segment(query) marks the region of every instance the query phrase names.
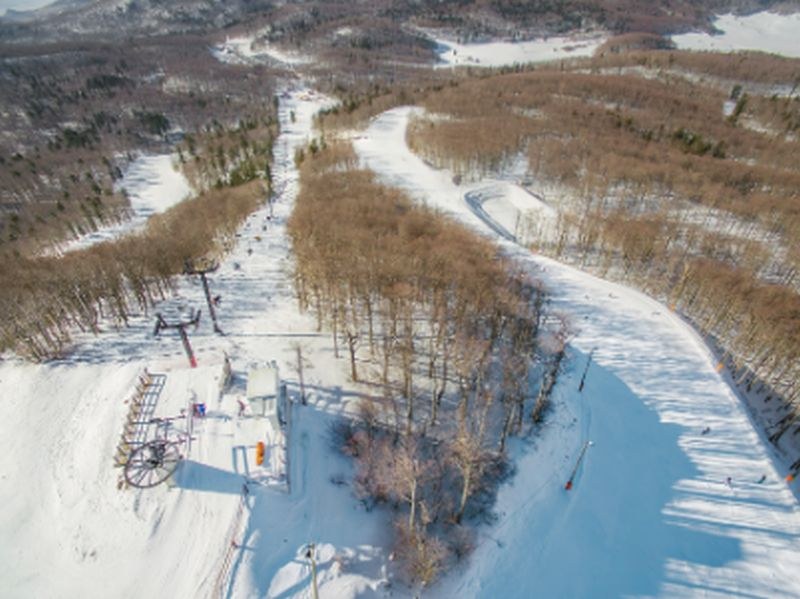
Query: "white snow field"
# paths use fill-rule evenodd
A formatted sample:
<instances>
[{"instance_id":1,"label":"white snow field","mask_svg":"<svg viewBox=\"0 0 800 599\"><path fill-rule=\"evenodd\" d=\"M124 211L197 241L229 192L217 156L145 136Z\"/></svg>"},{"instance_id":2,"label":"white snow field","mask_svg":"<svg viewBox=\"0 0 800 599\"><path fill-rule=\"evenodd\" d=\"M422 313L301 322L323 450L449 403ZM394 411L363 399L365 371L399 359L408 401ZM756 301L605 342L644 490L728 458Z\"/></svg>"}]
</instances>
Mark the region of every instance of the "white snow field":
<instances>
[{"instance_id":1,"label":"white snow field","mask_svg":"<svg viewBox=\"0 0 800 599\"><path fill-rule=\"evenodd\" d=\"M190 196L192 191L188 182L183 174L175 168L174 162L178 158L173 154L142 155L128 165L122 178L116 186L118 191L123 190L128 195L131 211L131 217L117 224L102 227L77 239L61 245L58 249L58 253L84 248L100 242L112 240L142 228L150 216L163 212Z\"/></svg>"},{"instance_id":2,"label":"white snow field","mask_svg":"<svg viewBox=\"0 0 800 599\"><path fill-rule=\"evenodd\" d=\"M523 195L509 183L498 183L494 194L487 192L485 183L457 188L448 172L433 170L405 146L405 127L415 108L397 108L381 115L355 143L359 157L388 183L402 188L422 202L442 210L495 239L512 256L545 280L553 296L550 308L567 314L576 333L571 345L570 370L557 387L558 406L541 433L518 445L517 476L499 492L497 524L484 528L477 550L459 569L430 592L436 597L612 597L627 596L800 597L800 513L797 502L735 394L715 370L712 356L696 333L659 303L631 289L605 281L531 253L516 244L508 227ZM591 442L572 491L563 489L579 451L586 441ZM478 210L468 199L476 190L493 199ZM582 394L576 387L591 352L593 359Z\"/></svg>"},{"instance_id":3,"label":"white snow field","mask_svg":"<svg viewBox=\"0 0 800 599\"><path fill-rule=\"evenodd\" d=\"M719 16L714 22L714 27L723 33L713 35L703 32L697 32L675 35L671 38L678 48L684 50L698 50L724 52L747 50L753 50L793 57L800 57L800 12L792 14L779 14L771 12L761 12L746 16L740 16L729 14Z\"/></svg>"},{"instance_id":4,"label":"white snow field","mask_svg":"<svg viewBox=\"0 0 800 599\"><path fill-rule=\"evenodd\" d=\"M257 35L227 38L225 42L214 46L211 50L213 56L222 62L233 64L250 64L260 62L269 59L288 65L301 65L310 63L313 59L309 55L284 51L273 45L257 41Z\"/></svg>"},{"instance_id":5,"label":"white snow field","mask_svg":"<svg viewBox=\"0 0 800 599\"><path fill-rule=\"evenodd\" d=\"M535 62L542 62L566 58L573 58L591 56L599 45L605 41L605 36L577 34L568 36L558 36L519 42L493 42L464 44L439 38L433 38L437 45L437 53L441 62L436 67L470 66L494 67Z\"/></svg>"}]
</instances>

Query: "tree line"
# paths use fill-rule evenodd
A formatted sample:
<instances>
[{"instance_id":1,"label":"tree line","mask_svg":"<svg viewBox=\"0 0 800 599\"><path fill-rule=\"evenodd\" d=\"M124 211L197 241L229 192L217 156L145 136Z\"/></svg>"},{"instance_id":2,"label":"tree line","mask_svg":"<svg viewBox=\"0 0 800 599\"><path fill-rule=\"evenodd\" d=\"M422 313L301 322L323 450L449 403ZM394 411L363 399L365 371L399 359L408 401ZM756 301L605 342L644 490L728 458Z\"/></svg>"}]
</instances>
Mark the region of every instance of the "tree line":
<instances>
[{"instance_id":1,"label":"tree line","mask_svg":"<svg viewBox=\"0 0 800 599\"><path fill-rule=\"evenodd\" d=\"M495 245L433 210L415 205L403 192L379 183L372 172L359 168L351 145L316 143L300 159L300 191L288 227L295 255L295 287L300 308L315 312L319 326L331 329L336 354L347 360L351 378L373 391L360 401L360 420L342 425L336 444L357 460L354 488L368 506L388 502L403 510L396 523L397 550L409 579L429 583L447 562L467 553L472 542L467 521L486 516L495 484L507 468L503 458L509 437L524 432L543 417L569 334L567 323L547 318L545 293L540 282L517 270ZM540 379L545 371L554 379L545 385Z\"/></svg>"},{"instance_id":2,"label":"tree line","mask_svg":"<svg viewBox=\"0 0 800 599\"><path fill-rule=\"evenodd\" d=\"M781 397L791 414L774 427L774 442L800 421L800 374L796 357L800 351L800 195L800 168L797 161L796 116L799 61L751 54L728 56L674 52L633 52L607 55L575 64L547 66L526 72L488 75L442 88L422 100L428 114L412 122L407 134L411 148L434 164L468 174L496 172L520 154L527 155L530 174L547 190L559 217L544 230L536 215L520 227L527 242L544 252L639 286L688 316L702 332L712 338L743 381L769 395ZM725 91L719 78L751 75L756 82L783 82L787 96L747 94L748 81L729 82ZM706 80L685 76L689 69L706 73Z\"/></svg>"},{"instance_id":3,"label":"tree line","mask_svg":"<svg viewBox=\"0 0 800 599\"><path fill-rule=\"evenodd\" d=\"M246 132L248 147L238 146L235 154L225 142L224 164L214 172L210 183L237 184L264 174L270 148L266 129L274 128L276 116L272 103L263 99L272 97L272 74L266 67L223 64L208 52L209 40L196 35L127 40L121 45L64 42L38 46L7 46L0 61L0 77L5 83L0 89L0 128L5 133L0 142L0 251L5 256L38 254L54 245L126 218L130 204L117 185L127 164L140 152L169 152L184 131L202 137L205 131Z\"/></svg>"},{"instance_id":4,"label":"tree line","mask_svg":"<svg viewBox=\"0 0 800 599\"><path fill-rule=\"evenodd\" d=\"M240 224L264 199L264 190L261 182L256 181L237 187L210 191L180 203L164 213L151 218L143 232L129 235L119 240L105 242L58 257L20 257L0 262L0 351L10 349L35 361L58 357L67 349L76 331L98 333L109 324L124 327L131 315L145 312L175 289L175 277L183 272L187 260L219 255L231 247Z\"/></svg>"}]
</instances>

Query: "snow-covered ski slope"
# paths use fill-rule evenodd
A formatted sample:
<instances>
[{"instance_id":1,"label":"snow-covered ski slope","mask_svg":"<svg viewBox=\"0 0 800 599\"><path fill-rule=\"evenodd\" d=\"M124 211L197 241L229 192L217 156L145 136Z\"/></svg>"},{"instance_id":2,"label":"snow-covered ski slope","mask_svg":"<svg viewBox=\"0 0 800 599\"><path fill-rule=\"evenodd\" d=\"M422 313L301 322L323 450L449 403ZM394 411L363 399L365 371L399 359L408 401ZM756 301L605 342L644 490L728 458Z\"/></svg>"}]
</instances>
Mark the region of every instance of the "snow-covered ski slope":
<instances>
[{"instance_id":1,"label":"snow-covered ski slope","mask_svg":"<svg viewBox=\"0 0 800 599\"><path fill-rule=\"evenodd\" d=\"M105 241L109 241L143 228L150 216L163 212L191 195L191 189L185 177L173 164L178 158L171 154L141 155L128 165L122 178L116 185L117 190L126 192L130 203L131 217L117 224L100 227L97 231L93 231L65 244L58 248L58 253L84 248Z\"/></svg>"},{"instance_id":2,"label":"snow-covered ski slope","mask_svg":"<svg viewBox=\"0 0 800 599\"><path fill-rule=\"evenodd\" d=\"M405 106L380 115L355 143L359 157L388 183L403 188L421 202L439 208L495 240L519 262L544 279L552 294L551 308L569 316L576 333L571 345L570 370L557 386L558 405L549 423L528 449L520 448L517 475L499 494L498 522L482 532L476 553L456 572L431 592L442 597L556 597L687 596L800 597L800 510L738 399L715 369L712 357L697 335L668 309L640 293L533 254L517 245L503 223L512 223L522 195L509 182L499 182L489 194L486 183L457 187L448 172L433 170L407 148L404 129L414 109ZM593 440L570 492L563 488L582 445ZM475 190L492 199L479 210L468 199ZM594 353L583 393L576 390L590 352Z\"/></svg>"},{"instance_id":3,"label":"snow-covered ski slope","mask_svg":"<svg viewBox=\"0 0 800 599\"><path fill-rule=\"evenodd\" d=\"M465 44L439 38L433 38L437 45L437 53L441 62L437 67L471 66L484 67L498 67L516 63L521 64L543 62L567 58L579 58L589 56L606 40L603 35L577 34L575 35L550 37L518 42L495 41L491 42Z\"/></svg>"},{"instance_id":4,"label":"snow-covered ski slope","mask_svg":"<svg viewBox=\"0 0 800 599\"><path fill-rule=\"evenodd\" d=\"M793 14L782 14L766 11L744 16L729 14L719 16L714 22L714 26L719 32L713 35L703 32L693 32L671 36L673 41L679 49L725 52L745 50L752 50L778 54L791 57L800 57L800 11Z\"/></svg>"},{"instance_id":5,"label":"snow-covered ski slope","mask_svg":"<svg viewBox=\"0 0 800 599\"><path fill-rule=\"evenodd\" d=\"M383 516L364 512L347 487L330 483L351 476L350 464L330 449L327 438L331 419L356 396L341 364L333 358L331 336L317 332L314 318L298 313L291 284L285 223L297 190L294 149L308 143L312 117L328 100L300 88L281 97L280 114L282 132L276 143L273 174L277 188L272 209L266 204L245 223L234 251L210 278L212 292L223 297L217 314L225 336L215 335L205 310L202 288L197 280L181 282L177 295L156 308L171 322L195 307L204 311L198 331L188 330L200 367L191 371L175 330L153 338L153 315L132 319L128 328L83 338L68 358L56 363L30 366L8 356L0 364L1 434L5 447L0 457L0 590L2 598L287 597L308 595L311 568L304 556L308 542L316 542L321 596L354 597L386 584L388 525ZM113 467L114 456L137 378L144 368L167 373L169 383L160 402L183 406L193 396L207 404L207 418L196 421L191 453L176 472L174 484L143 490L118 490L120 470ZM263 420L238 417L238 399L243 399L248 369L275 359L296 398L295 344L302 344L310 406L293 409L289 461L290 494L252 483L244 496L245 479L270 479L254 465L256 442L273 440ZM229 355L233 366L233 388L220 398L213 390L223 351Z\"/></svg>"}]
</instances>

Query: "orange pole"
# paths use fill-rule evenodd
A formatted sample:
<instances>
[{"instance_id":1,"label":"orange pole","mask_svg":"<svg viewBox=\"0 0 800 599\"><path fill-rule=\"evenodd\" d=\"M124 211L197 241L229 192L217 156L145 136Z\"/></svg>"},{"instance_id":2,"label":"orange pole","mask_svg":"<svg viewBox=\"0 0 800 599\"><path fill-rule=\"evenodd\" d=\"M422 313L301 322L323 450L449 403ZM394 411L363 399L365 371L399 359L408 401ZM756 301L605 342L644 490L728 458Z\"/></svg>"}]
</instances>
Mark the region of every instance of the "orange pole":
<instances>
[{"instance_id":1,"label":"orange pole","mask_svg":"<svg viewBox=\"0 0 800 599\"><path fill-rule=\"evenodd\" d=\"M256 446L256 464L260 466L264 463L265 450L265 446L264 442L259 441Z\"/></svg>"}]
</instances>

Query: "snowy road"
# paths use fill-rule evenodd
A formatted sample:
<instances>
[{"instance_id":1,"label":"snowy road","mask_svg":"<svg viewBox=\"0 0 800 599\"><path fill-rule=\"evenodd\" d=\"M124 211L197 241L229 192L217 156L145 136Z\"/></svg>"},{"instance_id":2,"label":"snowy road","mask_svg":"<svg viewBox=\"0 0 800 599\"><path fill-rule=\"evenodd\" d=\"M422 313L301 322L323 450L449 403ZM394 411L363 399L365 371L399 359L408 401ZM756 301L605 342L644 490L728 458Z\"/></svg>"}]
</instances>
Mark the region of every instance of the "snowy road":
<instances>
[{"instance_id":1,"label":"snowy road","mask_svg":"<svg viewBox=\"0 0 800 599\"><path fill-rule=\"evenodd\" d=\"M398 108L382 114L354 144L363 162L390 184L403 188L420 201L442 210L497 241L512 256L544 280L553 294L551 308L567 314L574 326L570 371L557 388L560 401L549 426L535 441L536 452L520 447L519 471L512 483L501 490L498 502L499 522L488 529L469 563L437 586L436 596L491 597L743 596L750 597L800 597L800 511L738 399L715 370L710 353L694 332L659 303L631 289L604 281L531 253L510 241L511 233L497 223L514 222L512 202L484 204L489 223L465 201L476 186L456 187L449 173L434 170L410 152L405 143L405 127L413 108ZM586 440L593 440L571 491L562 490L579 450ZM583 393L576 390L590 351L595 351Z\"/></svg>"}]
</instances>

